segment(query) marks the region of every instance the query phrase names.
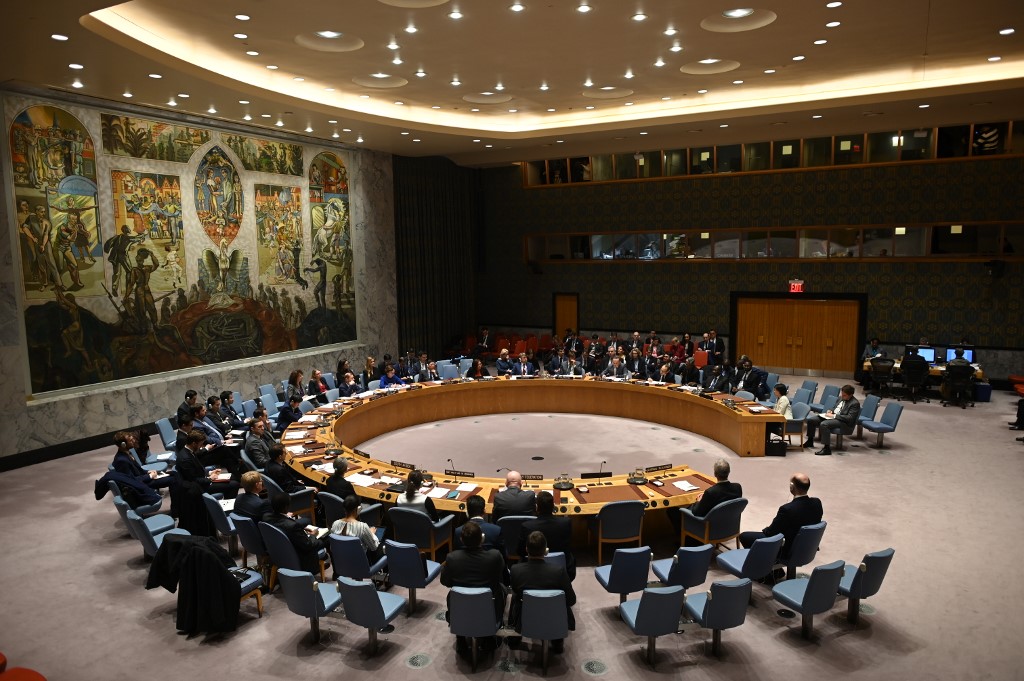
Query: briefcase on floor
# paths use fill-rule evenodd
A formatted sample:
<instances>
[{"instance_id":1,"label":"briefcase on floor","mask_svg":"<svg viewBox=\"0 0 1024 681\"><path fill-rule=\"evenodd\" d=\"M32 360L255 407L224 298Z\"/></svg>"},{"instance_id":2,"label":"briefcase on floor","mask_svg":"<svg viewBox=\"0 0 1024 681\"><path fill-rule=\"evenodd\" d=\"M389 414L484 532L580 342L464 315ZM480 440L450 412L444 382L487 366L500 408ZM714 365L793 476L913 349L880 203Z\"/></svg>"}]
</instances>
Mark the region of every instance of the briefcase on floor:
<instances>
[{"instance_id":1,"label":"briefcase on floor","mask_svg":"<svg viewBox=\"0 0 1024 681\"><path fill-rule=\"evenodd\" d=\"M775 441L765 441L765 456L786 456L787 446L787 442L784 440L779 440Z\"/></svg>"}]
</instances>

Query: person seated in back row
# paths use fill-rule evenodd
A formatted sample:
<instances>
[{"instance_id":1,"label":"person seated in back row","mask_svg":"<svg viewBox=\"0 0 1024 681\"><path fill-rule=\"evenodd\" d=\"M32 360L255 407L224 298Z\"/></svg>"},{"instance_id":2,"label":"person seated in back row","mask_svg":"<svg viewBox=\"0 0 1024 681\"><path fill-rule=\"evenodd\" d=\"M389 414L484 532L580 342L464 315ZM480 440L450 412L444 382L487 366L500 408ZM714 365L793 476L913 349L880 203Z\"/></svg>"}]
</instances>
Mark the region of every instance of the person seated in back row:
<instances>
[{"instance_id":1,"label":"person seated in back row","mask_svg":"<svg viewBox=\"0 0 1024 681\"><path fill-rule=\"evenodd\" d=\"M522 629L522 609L523 595L526 590L560 590L564 592L569 630L575 630L575 622L572 607L576 602L576 595L566 570L559 565L545 561L548 549L544 533L534 530L527 536L526 545L528 560L511 567L511 584L513 596L509 614L509 624L519 633ZM550 653L559 654L563 652L564 639L556 639L551 642Z\"/></svg>"},{"instance_id":2,"label":"person seated in back row","mask_svg":"<svg viewBox=\"0 0 1024 681\"><path fill-rule=\"evenodd\" d=\"M483 548L500 548L501 544L500 537L500 526L486 521L484 514L485 504L484 498L476 493L467 498L465 503L468 522L474 522L478 524L484 536L483 543ZM463 548L461 533L462 525L454 530L454 545L456 549Z\"/></svg>"},{"instance_id":3,"label":"person seated in back row","mask_svg":"<svg viewBox=\"0 0 1024 681\"><path fill-rule=\"evenodd\" d=\"M516 554L524 558L528 555L527 538L530 533L536 531L543 532L549 551L564 553L566 566L570 581L575 579L576 573L576 563L574 555L571 550L571 521L566 517L559 517L554 515L555 505L553 494L547 490L537 493L535 507L537 518L523 522L520 537L520 545Z\"/></svg>"},{"instance_id":4,"label":"person seated in back row","mask_svg":"<svg viewBox=\"0 0 1024 681\"><path fill-rule=\"evenodd\" d=\"M769 394L769 390L767 386L767 373L760 369L753 366L752 361L748 358L744 358L741 362L738 370L733 377L733 382L731 392L734 394L740 391L744 391L752 393L757 400L764 400L768 398Z\"/></svg>"}]
</instances>

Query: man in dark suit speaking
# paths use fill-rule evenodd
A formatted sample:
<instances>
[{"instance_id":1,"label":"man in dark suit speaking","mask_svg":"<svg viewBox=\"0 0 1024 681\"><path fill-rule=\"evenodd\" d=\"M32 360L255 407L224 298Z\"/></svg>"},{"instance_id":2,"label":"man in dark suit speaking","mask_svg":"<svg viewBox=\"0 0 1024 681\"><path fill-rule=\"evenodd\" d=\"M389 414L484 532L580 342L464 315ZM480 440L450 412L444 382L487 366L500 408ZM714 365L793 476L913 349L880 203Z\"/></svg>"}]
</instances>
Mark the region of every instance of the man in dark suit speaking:
<instances>
[{"instance_id":1,"label":"man in dark suit speaking","mask_svg":"<svg viewBox=\"0 0 1024 681\"><path fill-rule=\"evenodd\" d=\"M491 516L492 522L497 524L501 517L512 515L534 515L535 505L535 495L533 491L522 489L522 475L517 471L510 470L506 476L506 489L498 493L494 498Z\"/></svg>"},{"instance_id":2,"label":"man in dark suit speaking","mask_svg":"<svg viewBox=\"0 0 1024 681\"><path fill-rule=\"evenodd\" d=\"M785 539L780 555L780 561L788 558L794 540L800 528L805 525L816 524L822 520L823 510L820 499L807 496L811 482L806 474L796 472L790 480L790 491L793 496L793 500L780 506L775 517L770 525L760 532L747 531L739 534L739 541L743 547L748 548L758 539L782 533Z\"/></svg>"}]
</instances>

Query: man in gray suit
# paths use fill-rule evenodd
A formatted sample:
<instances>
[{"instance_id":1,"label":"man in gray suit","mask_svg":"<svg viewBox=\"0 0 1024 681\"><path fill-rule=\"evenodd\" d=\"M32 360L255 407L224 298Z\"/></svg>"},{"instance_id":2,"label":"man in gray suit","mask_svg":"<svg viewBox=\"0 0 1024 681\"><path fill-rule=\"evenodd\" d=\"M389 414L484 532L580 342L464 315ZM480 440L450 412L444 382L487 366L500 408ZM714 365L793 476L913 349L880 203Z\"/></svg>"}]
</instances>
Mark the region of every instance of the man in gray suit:
<instances>
[{"instance_id":1,"label":"man in gray suit","mask_svg":"<svg viewBox=\"0 0 1024 681\"><path fill-rule=\"evenodd\" d=\"M822 414L813 414L808 416L806 420L807 428L807 440L804 444L805 447L813 447L814 443L815 431L820 430L823 448L814 453L818 455L831 455L831 434L837 431L846 434L851 434L860 414L861 406L854 396L855 390L852 385L847 384L841 388L840 401L833 410Z\"/></svg>"}]
</instances>

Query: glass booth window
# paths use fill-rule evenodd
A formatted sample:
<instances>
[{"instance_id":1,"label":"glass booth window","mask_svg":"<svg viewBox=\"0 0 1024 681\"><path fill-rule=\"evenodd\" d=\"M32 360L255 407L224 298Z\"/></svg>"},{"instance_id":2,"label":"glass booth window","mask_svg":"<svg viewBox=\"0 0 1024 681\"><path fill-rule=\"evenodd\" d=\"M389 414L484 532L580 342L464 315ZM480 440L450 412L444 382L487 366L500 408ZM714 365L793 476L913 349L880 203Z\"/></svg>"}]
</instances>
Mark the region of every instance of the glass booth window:
<instances>
[{"instance_id":1,"label":"glass booth window","mask_svg":"<svg viewBox=\"0 0 1024 681\"><path fill-rule=\"evenodd\" d=\"M868 163L875 163L897 161L901 137L898 131L869 133L867 139Z\"/></svg>"},{"instance_id":2,"label":"glass booth window","mask_svg":"<svg viewBox=\"0 0 1024 681\"><path fill-rule=\"evenodd\" d=\"M584 182L588 182L592 180L592 166L590 157L585 156L570 159L570 175L572 183Z\"/></svg>"},{"instance_id":3,"label":"glass booth window","mask_svg":"<svg viewBox=\"0 0 1024 681\"><path fill-rule=\"evenodd\" d=\"M546 177L545 161L531 161L524 164L525 179L527 186L534 186L543 184Z\"/></svg>"},{"instance_id":4,"label":"glass booth window","mask_svg":"<svg viewBox=\"0 0 1024 681\"><path fill-rule=\"evenodd\" d=\"M766 231L749 231L744 234L742 245L742 258L764 258L769 257L769 233Z\"/></svg>"},{"instance_id":5,"label":"glass booth window","mask_svg":"<svg viewBox=\"0 0 1024 681\"><path fill-rule=\"evenodd\" d=\"M595 235L591 237L591 258L596 259L606 260L617 259L631 259L636 257L635 234L610 234L608 235Z\"/></svg>"},{"instance_id":6,"label":"glass booth window","mask_svg":"<svg viewBox=\"0 0 1024 681\"><path fill-rule=\"evenodd\" d=\"M592 156L592 176L594 181L604 181L613 179L612 166L612 157L609 155Z\"/></svg>"},{"instance_id":7,"label":"glass booth window","mask_svg":"<svg viewBox=\"0 0 1024 681\"><path fill-rule=\"evenodd\" d=\"M714 244L710 231L702 231L700 232L687 232L688 242L693 254L689 257L700 258L709 258L713 257L713 248Z\"/></svg>"},{"instance_id":8,"label":"glass booth window","mask_svg":"<svg viewBox=\"0 0 1024 681\"><path fill-rule=\"evenodd\" d=\"M1003 153L1009 125L1003 121L998 123L983 123L974 125L972 140L972 155L990 155Z\"/></svg>"},{"instance_id":9,"label":"glass booth window","mask_svg":"<svg viewBox=\"0 0 1024 681\"><path fill-rule=\"evenodd\" d=\"M771 153L771 142L744 144L744 159L743 170L747 171L766 170L770 169Z\"/></svg>"},{"instance_id":10,"label":"glass booth window","mask_svg":"<svg viewBox=\"0 0 1024 681\"><path fill-rule=\"evenodd\" d=\"M943 127L938 129L937 138L937 147L936 154L937 158L942 158L963 157L969 154L970 125L957 126Z\"/></svg>"},{"instance_id":11,"label":"glass booth window","mask_svg":"<svg viewBox=\"0 0 1024 681\"><path fill-rule=\"evenodd\" d=\"M830 258L845 257L851 258L860 256L860 228L832 228L829 236L830 244Z\"/></svg>"},{"instance_id":12,"label":"glass booth window","mask_svg":"<svg viewBox=\"0 0 1024 681\"><path fill-rule=\"evenodd\" d=\"M742 169L742 145L736 144L734 145L728 145L718 146L716 152L717 172L722 173L740 172Z\"/></svg>"},{"instance_id":13,"label":"glass booth window","mask_svg":"<svg viewBox=\"0 0 1024 681\"><path fill-rule=\"evenodd\" d=\"M682 259L692 257L692 251L687 233L671 233L663 235L664 243L665 244L663 257L670 259Z\"/></svg>"},{"instance_id":14,"label":"glass booth window","mask_svg":"<svg viewBox=\"0 0 1024 681\"><path fill-rule=\"evenodd\" d=\"M800 231L800 245L799 258L827 258L829 251L829 233L827 229L806 229Z\"/></svg>"},{"instance_id":15,"label":"glass booth window","mask_svg":"<svg viewBox=\"0 0 1024 681\"><path fill-rule=\"evenodd\" d=\"M799 166L800 152L800 139L792 140L777 141L773 143L773 168L780 169L795 168Z\"/></svg>"},{"instance_id":16,"label":"glass booth window","mask_svg":"<svg viewBox=\"0 0 1024 681\"><path fill-rule=\"evenodd\" d=\"M770 234L770 241L768 253L768 257L781 258L797 258L798 250L797 230L773 230Z\"/></svg>"},{"instance_id":17,"label":"glass booth window","mask_svg":"<svg viewBox=\"0 0 1024 681\"><path fill-rule=\"evenodd\" d=\"M1024 254L1024 225L1006 225L1004 228L1001 253L1005 255L1009 255Z\"/></svg>"},{"instance_id":18,"label":"glass booth window","mask_svg":"<svg viewBox=\"0 0 1024 681\"><path fill-rule=\"evenodd\" d=\"M637 176L637 165L638 161L633 154L614 154L615 164L615 175L616 179L635 179Z\"/></svg>"},{"instance_id":19,"label":"glass booth window","mask_svg":"<svg viewBox=\"0 0 1024 681\"><path fill-rule=\"evenodd\" d=\"M893 246L894 230L891 228L881 228L877 229L865 229L863 236L862 257L887 257L892 256L894 251Z\"/></svg>"},{"instance_id":20,"label":"glass booth window","mask_svg":"<svg viewBox=\"0 0 1024 681\"><path fill-rule=\"evenodd\" d=\"M864 156L863 152L864 138L863 134L855 135L843 135L835 137L834 146L834 163L837 165L856 164L862 163Z\"/></svg>"},{"instance_id":21,"label":"glass booth window","mask_svg":"<svg viewBox=\"0 0 1024 681\"><path fill-rule=\"evenodd\" d=\"M548 170L549 184L560 184L567 183L569 180L567 163L565 159L553 159L548 161Z\"/></svg>"},{"instance_id":22,"label":"glass booth window","mask_svg":"<svg viewBox=\"0 0 1024 681\"><path fill-rule=\"evenodd\" d=\"M662 177L662 156L660 152L655 151L653 152L643 152L638 160L639 170L639 176L645 178Z\"/></svg>"},{"instance_id":23,"label":"glass booth window","mask_svg":"<svg viewBox=\"0 0 1024 681\"><path fill-rule=\"evenodd\" d=\"M951 225L932 226L931 231L931 255L987 255L999 253L1000 245L1000 226L996 225L976 226L955 224Z\"/></svg>"},{"instance_id":24,"label":"glass booth window","mask_svg":"<svg viewBox=\"0 0 1024 681\"><path fill-rule=\"evenodd\" d=\"M814 167L831 165L832 137L822 137L818 138L805 139L803 143L803 158L802 167Z\"/></svg>"},{"instance_id":25,"label":"glass booth window","mask_svg":"<svg viewBox=\"0 0 1024 681\"><path fill-rule=\"evenodd\" d=\"M742 233L738 231L721 230L713 232L714 242L714 258L719 259L738 259L740 255Z\"/></svg>"},{"instance_id":26,"label":"glass booth window","mask_svg":"<svg viewBox=\"0 0 1024 681\"><path fill-rule=\"evenodd\" d=\"M894 255L900 257L923 257L927 252L928 228L910 228L899 226L894 228Z\"/></svg>"},{"instance_id":27,"label":"glass booth window","mask_svg":"<svg viewBox=\"0 0 1024 681\"><path fill-rule=\"evenodd\" d=\"M656 260L662 258L663 246L660 234L654 233L652 234L642 234L636 235L637 245L637 251L639 259L648 260Z\"/></svg>"},{"instance_id":28,"label":"glass booth window","mask_svg":"<svg viewBox=\"0 0 1024 681\"><path fill-rule=\"evenodd\" d=\"M714 151L713 147L700 147L691 150L690 170L690 174L709 174L714 172Z\"/></svg>"},{"instance_id":29,"label":"glass booth window","mask_svg":"<svg viewBox=\"0 0 1024 681\"><path fill-rule=\"evenodd\" d=\"M931 147L932 137L932 133L931 129L922 129L920 130L912 130L903 131L903 136L900 154L900 160L905 161L927 159L932 157Z\"/></svg>"},{"instance_id":30,"label":"glass booth window","mask_svg":"<svg viewBox=\"0 0 1024 681\"><path fill-rule=\"evenodd\" d=\"M686 175L688 166L687 163L687 149L667 150L664 155L664 176L671 176Z\"/></svg>"}]
</instances>

